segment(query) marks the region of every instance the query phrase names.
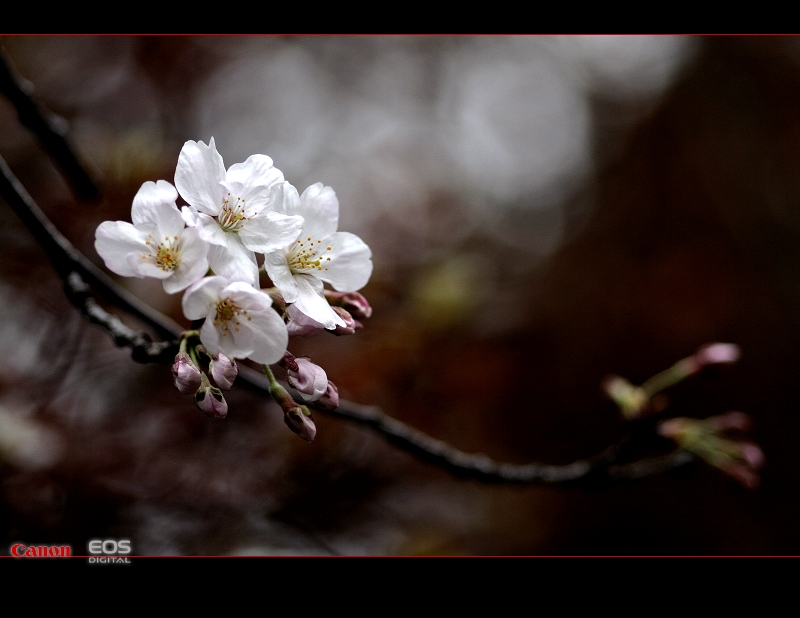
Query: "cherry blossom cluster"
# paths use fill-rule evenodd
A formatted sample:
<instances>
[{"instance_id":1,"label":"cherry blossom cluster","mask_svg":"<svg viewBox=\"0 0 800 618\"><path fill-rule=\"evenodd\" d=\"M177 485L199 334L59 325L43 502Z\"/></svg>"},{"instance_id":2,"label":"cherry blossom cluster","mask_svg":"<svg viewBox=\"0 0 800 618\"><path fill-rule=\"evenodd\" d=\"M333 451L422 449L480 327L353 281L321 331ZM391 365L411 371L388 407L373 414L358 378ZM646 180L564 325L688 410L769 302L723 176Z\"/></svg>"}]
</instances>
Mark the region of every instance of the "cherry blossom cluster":
<instances>
[{"instance_id":1,"label":"cherry blossom cluster","mask_svg":"<svg viewBox=\"0 0 800 618\"><path fill-rule=\"evenodd\" d=\"M269 366L276 364L287 370L289 384L308 402L320 407L336 408L339 395L322 368L305 358L296 358L287 351L290 335L309 337L325 331L340 335L353 334L373 310L359 291L368 282L373 268L370 248L355 234L338 231L339 202L332 188L317 182L300 193L266 155L257 154L226 169L212 137L208 144L187 140L180 153L173 183L163 180L145 182L132 200L131 222L102 222L96 232L95 248L109 269L120 276L160 278L167 294L183 292L182 306L186 319L203 322L198 330L185 331L172 369L177 389L184 394L193 394L198 407L206 414L223 419L228 410L220 389L229 390L239 370L235 359L248 359L262 365L270 381L272 395L284 410L287 426L310 442L316 432L307 406L297 404L276 381ZM264 272L272 282L271 288L260 289L259 275ZM179 196L186 204L177 206Z\"/></svg>"}]
</instances>

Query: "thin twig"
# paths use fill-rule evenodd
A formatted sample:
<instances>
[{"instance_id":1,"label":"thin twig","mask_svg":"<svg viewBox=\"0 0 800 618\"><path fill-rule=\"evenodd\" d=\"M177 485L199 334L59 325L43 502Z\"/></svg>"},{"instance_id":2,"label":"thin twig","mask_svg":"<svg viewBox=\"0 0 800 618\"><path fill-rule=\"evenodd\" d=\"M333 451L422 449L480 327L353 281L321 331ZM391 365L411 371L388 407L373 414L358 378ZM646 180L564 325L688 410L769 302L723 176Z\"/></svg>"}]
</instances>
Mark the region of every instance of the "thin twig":
<instances>
[{"instance_id":1,"label":"thin twig","mask_svg":"<svg viewBox=\"0 0 800 618\"><path fill-rule=\"evenodd\" d=\"M385 414L378 407L361 405L348 402L346 407L337 408L329 413L367 426L381 433L389 442L398 446L419 458L444 468L456 476L475 479L484 482L522 484L562 484L582 482L600 482L631 480L662 473L690 462L695 456L683 451L675 451L665 456L646 458L630 463L619 463L615 458L619 451L614 445L597 456L561 465L551 465L538 463L516 464L499 462L481 453L466 453L441 440L436 439Z\"/></svg>"},{"instance_id":2,"label":"thin twig","mask_svg":"<svg viewBox=\"0 0 800 618\"><path fill-rule=\"evenodd\" d=\"M110 333L118 347L131 347L133 359L140 363L157 362L164 364L172 363L178 351L178 341L174 340L158 342L154 342L148 334L131 329L121 321L119 317L106 311L99 306L92 293L91 289L76 271L72 271L67 277L64 283L65 291L69 300L87 317L89 321L102 327Z\"/></svg>"}]
</instances>

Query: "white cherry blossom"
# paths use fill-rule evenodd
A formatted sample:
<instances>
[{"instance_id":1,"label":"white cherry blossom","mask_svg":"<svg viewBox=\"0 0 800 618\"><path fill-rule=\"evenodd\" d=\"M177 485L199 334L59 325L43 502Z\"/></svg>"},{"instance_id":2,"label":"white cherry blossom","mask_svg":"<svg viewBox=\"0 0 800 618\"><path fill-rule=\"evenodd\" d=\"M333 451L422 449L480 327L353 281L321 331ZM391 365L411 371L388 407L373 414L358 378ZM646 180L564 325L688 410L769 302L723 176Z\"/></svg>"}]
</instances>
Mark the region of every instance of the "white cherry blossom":
<instances>
[{"instance_id":1,"label":"white cherry blossom","mask_svg":"<svg viewBox=\"0 0 800 618\"><path fill-rule=\"evenodd\" d=\"M332 188L319 183L310 186L300 195L295 187L284 181L275 191L274 209L285 215L300 215L303 219L303 226L298 236L278 250L265 254L264 266L268 275L285 300L306 315L320 323L327 329L345 326L345 322L331 307L323 295L325 281L336 290L342 292L354 292L366 285L372 272L371 250L359 237L351 233L338 231L339 202Z\"/></svg>"},{"instance_id":2,"label":"white cherry blossom","mask_svg":"<svg viewBox=\"0 0 800 618\"><path fill-rule=\"evenodd\" d=\"M282 358L288 343L288 333L282 319L272 307L272 299L265 293L245 282L233 281L221 276L204 277L187 289L182 300L183 311L187 318L194 320L206 318L200 330L200 339L210 354L223 354L232 359L247 358L262 364L273 364Z\"/></svg>"},{"instance_id":3,"label":"white cherry blossom","mask_svg":"<svg viewBox=\"0 0 800 618\"><path fill-rule=\"evenodd\" d=\"M150 181L145 182L134 197L131 215L133 224L122 221L107 221L100 224L96 231L95 248L109 269L119 275L131 277L154 277L161 280L166 293L175 293L183 290L206 274L209 267L207 257L209 246L200 236L197 230L187 227L176 204L178 193L173 185L160 179L157 183Z\"/></svg>"},{"instance_id":4,"label":"white cherry blossom","mask_svg":"<svg viewBox=\"0 0 800 618\"><path fill-rule=\"evenodd\" d=\"M207 146L204 142L187 141L181 150L175 174L175 184L181 196L190 205L183 208L183 215L187 224L197 229L201 237L210 244L209 263L215 274L258 286L258 269L254 253L267 253L284 246L296 238L302 223L302 217L275 212L271 208L272 190L284 180L283 173L273 166L272 158L261 154L252 155L245 162L235 164L226 170L212 136Z\"/></svg>"}]
</instances>

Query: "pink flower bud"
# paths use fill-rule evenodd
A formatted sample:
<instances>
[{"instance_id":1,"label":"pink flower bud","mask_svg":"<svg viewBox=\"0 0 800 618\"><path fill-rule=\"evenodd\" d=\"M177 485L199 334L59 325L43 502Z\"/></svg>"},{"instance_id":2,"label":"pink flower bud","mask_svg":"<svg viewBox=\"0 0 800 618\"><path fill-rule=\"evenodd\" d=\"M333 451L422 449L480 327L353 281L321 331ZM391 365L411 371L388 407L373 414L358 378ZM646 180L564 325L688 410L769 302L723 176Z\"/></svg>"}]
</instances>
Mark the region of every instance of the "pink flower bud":
<instances>
[{"instance_id":1,"label":"pink flower bud","mask_svg":"<svg viewBox=\"0 0 800 618\"><path fill-rule=\"evenodd\" d=\"M207 386L195 392L195 405L207 416L221 419L226 417L228 409L227 404L220 390L214 387Z\"/></svg>"},{"instance_id":2,"label":"pink flower bud","mask_svg":"<svg viewBox=\"0 0 800 618\"><path fill-rule=\"evenodd\" d=\"M306 406L297 404L289 394L284 387L279 384L274 378L270 378L270 394L283 411L285 424L295 433L308 442L312 442L316 434L316 427L310 412Z\"/></svg>"},{"instance_id":3,"label":"pink flower bud","mask_svg":"<svg viewBox=\"0 0 800 618\"><path fill-rule=\"evenodd\" d=\"M324 294L326 298L331 305L341 307L348 311L355 319L368 319L372 314L372 308L364 296L357 292L348 292L344 293L325 290Z\"/></svg>"},{"instance_id":4,"label":"pink flower bud","mask_svg":"<svg viewBox=\"0 0 800 618\"><path fill-rule=\"evenodd\" d=\"M657 433L662 436L669 439L678 440L681 435L685 432L687 428L692 422L690 419L684 418L673 418L663 421L658 424Z\"/></svg>"},{"instance_id":5,"label":"pink flower bud","mask_svg":"<svg viewBox=\"0 0 800 618\"><path fill-rule=\"evenodd\" d=\"M222 389L229 390L232 386L239 372L238 366L234 360L221 353L211 355L210 371L215 383Z\"/></svg>"},{"instance_id":6,"label":"pink flower bud","mask_svg":"<svg viewBox=\"0 0 800 618\"><path fill-rule=\"evenodd\" d=\"M196 367L188 355L181 353L176 356L172 367L172 371L174 378L174 385L181 393L186 395L195 393L201 386L202 379L200 370Z\"/></svg>"},{"instance_id":7,"label":"pink flower bud","mask_svg":"<svg viewBox=\"0 0 800 618\"><path fill-rule=\"evenodd\" d=\"M333 382L332 383L329 379L326 391L313 405L319 409L328 410L333 410L337 408L339 404L339 400L338 389Z\"/></svg>"},{"instance_id":8,"label":"pink flower bud","mask_svg":"<svg viewBox=\"0 0 800 618\"><path fill-rule=\"evenodd\" d=\"M284 420L286 425L296 434L308 442L312 442L316 434L316 427L310 412L306 406L295 406L284 410Z\"/></svg>"},{"instance_id":9,"label":"pink flower bud","mask_svg":"<svg viewBox=\"0 0 800 618\"><path fill-rule=\"evenodd\" d=\"M367 319L371 317L373 311L371 306L364 296L357 292L345 293L344 301L342 307L349 311L354 318L359 319Z\"/></svg>"},{"instance_id":10,"label":"pink flower bud","mask_svg":"<svg viewBox=\"0 0 800 618\"><path fill-rule=\"evenodd\" d=\"M327 375L323 369L306 358L293 358L298 370L288 369L288 382L291 387L297 390L306 401L315 401L319 399L326 393L328 386Z\"/></svg>"},{"instance_id":11,"label":"pink flower bud","mask_svg":"<svg viewBox=\"0 0 800 618\"><path fill-rule=\"evenodd\" d=\"M739 360L741 354L741 350L739 346L735 344L719 343L714 343L703 346L695 353L694 357L697 363L702 367L713 364L732 364Z\"/></svg>"},{"instance_id":12,"label":"pink flower bud","mask_svg":"<svg viewBox=\"0 0 800 618\"><path fill-rule=\"evenodd\" d=\"M765 461L765 457L763 452L759 446L752 442L742 440L739 442L741 458L754 469L758 470L763 467Z\"/></svg>"},{"instance_id":13,"label":"pink flower bud","mask_svg":"<svg viewBox=\"0 0 800 618\"><path fill-rule=\"evenodd\" d=\"M331 332L337 336L354 334L359 329L363 328L363 324L353 319L352 315L346 310L337 306L333 306L332 310L343 319L345 323L344 327L337 325L335 329Z\"/></svg>"},{"instance_id":14,"label":"pink flower bud","mask_svg":"<svg viewBox=\"0 0 800 618\"><path fill-rule=\"evenodd\" d=\"M287 310L290 320L286 325L289 335L299 336L305 338L309 338L325 330L324 325L314 320L295 307L294 305L290 305Z\"/></svg>"},{"instance_id":15,"label":"pink flower bud","mask_svg":"<svg viewBox=\"0 0 800 618\"><path fill-rule=\"evenodd\" d=\"M278 362L279 365L284 368L288 371L300 371L295 358L288 350L284 352L284 356Z\"/></svg>"}]
</instances>

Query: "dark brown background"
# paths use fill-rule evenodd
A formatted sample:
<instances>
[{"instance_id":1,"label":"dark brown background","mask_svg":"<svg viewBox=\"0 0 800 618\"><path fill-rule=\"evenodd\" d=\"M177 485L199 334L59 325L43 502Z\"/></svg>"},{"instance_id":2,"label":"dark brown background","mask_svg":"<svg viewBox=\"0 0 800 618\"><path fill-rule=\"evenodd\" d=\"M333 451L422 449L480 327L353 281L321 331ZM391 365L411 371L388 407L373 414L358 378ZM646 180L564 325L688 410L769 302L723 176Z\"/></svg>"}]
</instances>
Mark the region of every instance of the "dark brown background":
<instances>
[{"instance_id":1,"label":"dark brown background","mask_svg":"<svg viewBox=\"0 0 800 618\"><path fill-rule=\"evenodd\" d=\"M703 417L738 408L754 417L753 435L767 455L760 488L749 492L709 465L599 490L489 486L461 480L414 460L366 430L317 413L318 439L309 446L287 431L276 408L240 388L227 395L231 413L224 422L210 422L172 388L168 367L137 365L67 304L50 266L9 208L1 203L0 302L2 306L0 381L1 549L13 542L71 544L78 552L90 538L131 538L136 554L167 555L800 555L798 472L800 336L800 41L785 37L620 37L590 44L549 37L2 37L0 43L46 105L69 120L75 142L102 183L105 197L98 206L76 202L33 138L18 123L8 103L0 100L0 153L58 227L94 261L93 232L102 220L129 220L131 199L144 180L172 179L182 142L215 138L227 166L257 152L269 154L299 189L319 180L338 190L344 229L360 234L374 250L375 272L364 291L376 313L357 336L292 342L293 353L312 355L349 400L380 406L388 413L466 451L480 451L503 461L563 463L598 452L621 435L622 421L598 388L606 373L619 373L638 383L709 341L735 342L743 348L741 363L681 384L669 393L674 414ZM179 296L169 297L153 281L125 280L121 283L181 321ZM10 435L29 445L30 452L13 451Z\"/></svg>"}]
</instances>

